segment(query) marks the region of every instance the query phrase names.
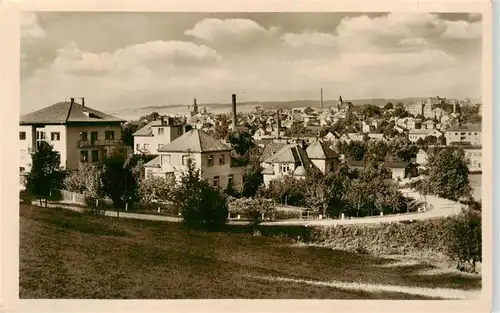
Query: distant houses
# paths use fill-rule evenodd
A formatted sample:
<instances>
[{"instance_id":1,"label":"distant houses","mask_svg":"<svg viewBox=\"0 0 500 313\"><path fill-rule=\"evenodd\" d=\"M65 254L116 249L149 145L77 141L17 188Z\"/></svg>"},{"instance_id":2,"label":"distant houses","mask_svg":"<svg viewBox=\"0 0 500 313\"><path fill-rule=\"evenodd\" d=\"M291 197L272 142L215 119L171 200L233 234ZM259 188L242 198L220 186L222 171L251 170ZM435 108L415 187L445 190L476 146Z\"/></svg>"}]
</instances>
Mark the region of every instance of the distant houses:
<instances>
[{"instance_id":1,"label":"distant houses","mask_svg":"<svg viewBox=\"0 0 500 313\"><path fill-rule=\"evenodd\" d=\"M20 151L20 172L22 173L30 170L31 164L31 154L35 153L40 143L44 141L50 143L56 151L60 153L61 167L67 170L75 170L79 168L79 164L88 162L94 164L100 164L104 158L114 151L126 154L132 153L122 140L121 136L122 132L121 127L125 120L109 115L86 106L84 99L78 104L73 97L69 102L60 102L34 112L21 116L19 129Z\"/></svg>"}]
</instances>

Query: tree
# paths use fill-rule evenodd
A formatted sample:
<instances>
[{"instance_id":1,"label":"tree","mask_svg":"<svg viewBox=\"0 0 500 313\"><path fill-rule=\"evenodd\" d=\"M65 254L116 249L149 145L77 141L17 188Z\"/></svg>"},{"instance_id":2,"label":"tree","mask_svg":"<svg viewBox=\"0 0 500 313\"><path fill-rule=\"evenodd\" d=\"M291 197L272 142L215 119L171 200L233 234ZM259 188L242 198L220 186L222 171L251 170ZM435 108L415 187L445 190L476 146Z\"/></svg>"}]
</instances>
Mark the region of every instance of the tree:
<instances>
[{"instance_id":1,"label":"tree","mask_svg":"<svg viewBox=\"0 0 500 313\"><path fill-rule=\"evenodd\" d=\"M426 136L424 140L424 144L427 145L436 145L438 142L438 138L436 136L428 135L430 136Z\"/></svg>"},{"instance_id":2,"label":"tree","mask_svg":"<svg viewBox=\"0 0 500 313\"><path fill-rule=\"evenodd\" d=\"M159 177L151 174L140 181L139 186L139 193L141 202L147 205L150 205L156 201L163 201L161 202L171 201L173 197L173 193L175 185L175 181L172 177L166 178Z\"/></svg>"},{"instance_id":3,"label":"tree","mask_svg":"<svg viewBox=\"0 0 500 313\"><path fill-rule=\"evenodd\" d=\"M127 122L129 123L125 123L122 127L122 138L124 143L128 146L133 147L134 141L133 133L135 133L139 128L139 123L135 122Z\"/></svg>"},{"instance_id":4,"label":"tree","mask_svg":"<svg viewBox=\"0 0 500 313\"><path fill-rule=\"evenodd\" d=\"M314 113L316 111L310 107L306 107L308 108L304 109L304 113L309 115L310 114Z\"/></svg>"},{"instance_id":5,"label":"tree","mask_svg":"<svg viewBox=\"0 0 500 313\"><path fill-rule=\"evenodd\" d=\"M273 180L272 180L266 190L265 195L269 198L271 198L278 202L282 204L289 205L301 206L305 204L305 195L304 190L306 190L305 183L304 179L298 179L290 175L285 175L281 177Z\"/></svg>"},{"instance_id":6,"label":"tree","mask_svg":"<svg viewBox=\"0 0 500 313\"><path fill-rule=\"evenodd\" d=\"M225 139L228 137L229 131L229 127L231 123L230 118L226 115L219 115L217 118L215 125L215 130L213 136L217 139Z\"/></svg>"},{"instance_id":7,"label":"tree","mask_svg":"<svg viewBox=\"0 0 500 313\"><path fill-rule=\"evenodd\" d=\"M129 158L134 158L133 156L127 157L121 153L113 153L103 160L103 168L104 172L103 177L103 183L105 194L111 198L117 210L122 207L131 200L137 199L138 183L132 172L132 169L136 163L137 158L132 160Z\"/></svg>"},{"instance_id":8,"label":"tree","mask_svg":"<svg viewBox=\"0 0 500 313\"><path fill-rule=\"evenodd\" d=\"M180 184L175 192L173 200L183 217L184 224L189 227L199 228L199 227L211 230L218 229L226 223L228 212L228 207L227 200L221 191L213 187L205 180L201 179L200 172L196 168L192 158L188 158L187 165L187 172L182 175Z\"/></svg>"},{"instance_id":9,"label":"tree","mask_svg":"<svg viewBox=\"0 0 500 313\"><path fill-rule=\"evenodd\" d=\"M463 150L455 148L445 148L443 149L431 149L428 151L427 166L429 170L428 176L425 182L428 190L432 190L433 192L441 197L456 201L463 199L471 199L471 188L469 182L469 176L468 161Z\"/></svg>"},{"instance_id":10,"label":"tree","mask_svg":"<svg viewBox=\"0 0 500 313\"><path fill-rule=\"evenodd\" d=\"M91 199L95 200L99 199L103 197L103 169L90 163L81 163L78 170L72 172L65 178L64 183L65 188L69 191L80 193Z\"/></svg>"},{"instance_id":11,"label":"tree","mask_svg":"<svg viewBox=\"0 0 500 313\"><path fill-rule=\"evenodd\" d=\"M421 147L424 146L424 145L425 142L423 138L418 138L418 140L416 142L417 146Z\"/></svg>"},{"instance_id":12,"label":"tree","mask_svg":"<svg viewBox=\"0 0 500 313\"><path fill-rule=\"evenodd\" d=\"M250 220L252 226L256 228L258 224L260 224L265 217L271 215L277 211L272 200L259 197L255 198L248 198L232 199L229 204L229 211L235 214L239 214L245 217Z\"/></svg>"},{"instance_id":13,"label":"tree","mask_svg":"<svg viewBox=\"0 0 500 313\"><path fill-rule=\"evenodd\" d=\"M243 174L243 184L242 195L245 197L253 197L256 195L259 188L263 183L263 177L262 173L263 168L258 163L254 163L247 166Z\"/></svg>"},{"instance_id":14,"label":"tree","mask_svg":"<svg viewBox=\"0 0 500 313\"><path fill-rule=\"evenodd\" d=\"M229 132L228 137L228 142L229 142L231 146L238 155L242 156L246 155L249 150L255 146L251 133L248 131L237 130L239 131L235 131Z\"/></svg>"},{"instance_id":15,"label":"tree","mask_svg":"<svg viewBox=\"0 0 500 313\"><path fill-rule=\"evenodd\" d=\"M394 108L394 106L392 102L387 102L385 106L384 105L384 110L390 110Z\"/></svg>"},{"instance_id":16,"label":"tree","mask_svg":"<svg viewBox=\"0 0 500 313\"><path fill-rule=\"evenodd\" d=\"M299 137L305 133L306 128L302 122L297 121L293 121L291 127L285 131L285 135L287 136L294 137Z\"/></svg>"},{"instance_id":17,"label":"tree","mask_svg":"<svg viewBox=\"0 0 500 313\"><path fill-rule=\"evenodd\" d=\"M35 153L32 154L32 160L31 169L27 176L26 183L26 188L31 194L39 199L41 206L42 204L42 199L45 199L45 206L47 206L47 199L51 198L56 196L58 191L61 187L64 179L64 174L60 167L60 156L59 152L53 150L53 146L44 141L41 141Z\"/></svg>"}]
</instances>

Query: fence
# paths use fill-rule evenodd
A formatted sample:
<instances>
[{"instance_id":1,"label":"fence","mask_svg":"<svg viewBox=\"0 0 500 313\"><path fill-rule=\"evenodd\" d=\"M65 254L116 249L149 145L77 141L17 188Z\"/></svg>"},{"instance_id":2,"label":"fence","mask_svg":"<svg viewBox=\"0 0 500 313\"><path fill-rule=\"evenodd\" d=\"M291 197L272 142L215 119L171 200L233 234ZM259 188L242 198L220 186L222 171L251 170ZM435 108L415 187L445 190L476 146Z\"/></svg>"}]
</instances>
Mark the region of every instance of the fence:
<instances>
[{"instance_id":1,"label":"fence","mask_svg":"<svg viewBox=\"0 0 500 313\"><path fill-rule=\"evenodd\" d=\"M81 205L86 205L85 196L82 194L77 193L68 191L66 190L60 190L61 194L61 202L68 202Z\"/></svg>"}]
</instances>

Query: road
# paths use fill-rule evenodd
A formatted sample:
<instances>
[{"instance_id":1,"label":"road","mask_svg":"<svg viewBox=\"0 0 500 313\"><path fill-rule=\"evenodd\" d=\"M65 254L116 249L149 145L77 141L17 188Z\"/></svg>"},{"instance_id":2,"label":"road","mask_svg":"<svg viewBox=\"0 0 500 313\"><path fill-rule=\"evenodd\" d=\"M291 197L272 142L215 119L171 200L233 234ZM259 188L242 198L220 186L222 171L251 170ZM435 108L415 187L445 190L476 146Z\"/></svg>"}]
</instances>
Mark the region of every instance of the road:
<instances>
[{"instance_id":1,"label":"road","mask_svg":"<svg viewBox=\"0 0 500 313\"><path fill-rule=\"evenodd\" d=\"M432 207L425 212L419 213L413 213L366 217L362 218L344 219L338 219L290 220L267 222L261 222L262 225L276 226L291 225L318 226L361 224L368 224L394 222L413 220L419 220L456 215L461 212L461 205L453 201L429 195L424 197L417 193L411 190L401 190L405 196L424 201ZM120 211L119 218L127 218L147 220L165 221L170 222L181 222L182 218L151 214L133 213ZM48 207L59 207L81 212L82 209L68 203L49 203ZM106 211L104 215L112 217L117 217L117 211ZM237 225L247 224L245 221L239 221L231 220L228 224Z\"/></svg>"}]
</instances>

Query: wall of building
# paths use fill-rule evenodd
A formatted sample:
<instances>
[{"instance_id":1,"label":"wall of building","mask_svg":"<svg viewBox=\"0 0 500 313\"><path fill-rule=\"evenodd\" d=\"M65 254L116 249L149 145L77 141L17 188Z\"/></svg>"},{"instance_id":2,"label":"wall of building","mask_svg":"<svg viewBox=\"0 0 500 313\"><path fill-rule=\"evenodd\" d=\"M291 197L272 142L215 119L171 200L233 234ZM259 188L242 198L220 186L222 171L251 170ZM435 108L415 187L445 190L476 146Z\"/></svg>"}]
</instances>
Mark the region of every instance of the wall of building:
<instances>
[{"instance_id":1,"label":"wall of building","mask_svg":"<svg viewBox=\"0 0 500 313\"><path fill-rule=\"evenodd\" d=\"M134 153L137 154L142 153L155 154L159 154L158 150L161 146L169 143L184 134L184 126L153 126L152 129L153 136L134 136ZM163 130L163 134L158 133L160 128L164 129ZM145 144L150 146L145 148Z\"/></svg>"},{"instance_id":2,"label":"wall of building","mask_svg":"<svg viewBox=\"0 0 500 313\"><path fill-rule=\"evenodd\" d=\"M19 128L19 132L25 132L25 140L19 140L20 146L20 170L29 171L31 163L31 153L35 144L35 140L34 127L30 125L21 125Z\"/></svg>"},{"instance_id":3,"label":"wall of building","mask_svg":"<svg viewBox=\"0 0 500 313\"><path fill-rule=\"evenodd\" d=\"M480 146L481 144L481 132L479 131L463 130L458 130L454 131L447 131L445 132L446 144L449 145L453 143L469 143L472 145L476 146Z\"/></svg>"},{"instance_id":4,"label":"wall of building","mask_svg":"<svg viewBox=\"0 0 500 313\"><path fill-rule=\"evenodd\" d=\"M465 154L469 161L469 162L468 166L470 171L474 171L474 172L478 171L482 171L482 149L464 149Z\"/></svg>"},{"instance_id":5,"label":"wall of building","mask_svg":"<svg viewBox=\"0 0 500 313\"><path fill-rule=\"evenodd\" d=\"M391 171L392 175L392 179L397 180L402 179L400 180L404 179L405 171L405 169L403 168L392 168Z\"/></svg>"},{"instance_id":6,"label":"wall of building","mask_svg":"<svg viewBox=\"0 0 500 313\"><path fill-rule=\"evenodd\" d=\"M81 140L80 133L82 132L86 132L89 143L91 139L91 132L98 131L98 140L103 141L105 140L105 131L114 131L114 140L121 140L121 125L109 125L95 124L97 125L82 126L72 125L66 126L66 134L67 168L71 170L78 169L80 161L80 151L88 151L89 161L93 163L92 156L92 150L99 150L99 158L98 162L102 160L106 151L108 151L114 147L111 146L105 146L85 147L79 148L77 143Z\"/></svg>"}]
</instances>

